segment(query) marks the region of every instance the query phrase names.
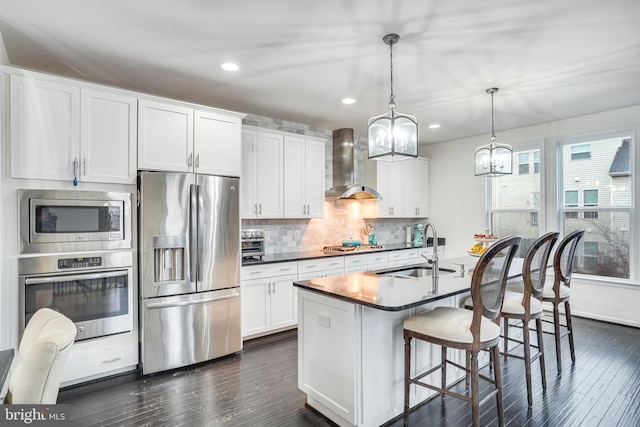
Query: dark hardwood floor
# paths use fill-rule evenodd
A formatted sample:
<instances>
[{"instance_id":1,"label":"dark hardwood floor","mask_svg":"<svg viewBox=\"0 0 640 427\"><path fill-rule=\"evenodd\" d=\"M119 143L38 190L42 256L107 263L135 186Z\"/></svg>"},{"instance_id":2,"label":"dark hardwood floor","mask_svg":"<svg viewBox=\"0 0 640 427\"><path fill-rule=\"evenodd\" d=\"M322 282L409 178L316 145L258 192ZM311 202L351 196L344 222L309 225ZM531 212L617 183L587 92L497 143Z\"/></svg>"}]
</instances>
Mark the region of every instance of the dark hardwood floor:
<instances>
[{"instance_id":1,"label":"dark hardwood floor","mask_svg":"<svg viewBox=\"0 0 640 427\"><path fill-rule=\"evenodd\" d=\"M249 341L241 353L196 366L144 377L132 373L60 390L58 403L71 405L68 414L73 426L328 426L333 425L305 407L305 396L297 387L297 337L294 330L273 336ZM527 408L523 361L510 359L503 363L505 422L509 426L640 426L640 329L574 317L577 361L572 367L567 345L563 350L564 369L561 376L557 376L552 336L545 336L548 392L542 393L538 365L533 368L533 408ZM469 404L448 397L445 405L436 397L411 413L411 426L465 426L471 424ZM482 406L481 422L483 426L497 425L494 399ZM390 424L394 427L402 426L401 420Z\"/></svg>"}]
</instances>

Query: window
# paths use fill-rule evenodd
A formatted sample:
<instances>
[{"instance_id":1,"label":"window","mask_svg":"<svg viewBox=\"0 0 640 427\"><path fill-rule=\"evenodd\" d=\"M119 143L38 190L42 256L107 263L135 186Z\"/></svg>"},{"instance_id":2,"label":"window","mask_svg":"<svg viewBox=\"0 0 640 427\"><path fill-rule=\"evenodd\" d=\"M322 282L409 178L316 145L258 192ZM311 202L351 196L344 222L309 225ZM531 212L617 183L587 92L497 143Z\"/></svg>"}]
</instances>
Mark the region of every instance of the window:
<instances>
[{"instance_id":1,"label":"window","mask_svg":"<svg viewBox=\"0 0 640 427\"><path fill-rule=\"evenodd\" d=\"M578 191L576 190L567 190L569 191L565 191L565 201L564 205L567 207L577 207L578 205Z\"/></svg>"},{"instance_id":2,"label":"window","mask_svg":"<svg viewBox=\"0 0 640 427\"><path fill-rule=\"evenodd\" d=\"M583 190L583 206L598 206L598 195L599 193L597 189L590 190ZM598 211L584 211L584 219L598 219Z\"/></svg>"},{"instance_id":3,"label":"window","mask_svg":"<svg viewBox=\"0 0 640 427\"><path fill-rule=\"evenodd\" d=\"M518 153L518 168L519 174L528 174L529 172L529 155L528 151L523 153Z\"/></svg>"},{"instance_id":4,"label":"window","mask_svg":"<svg viewBox=\"0 0 640 427\"><path fill-rule=\"evenodd\" d=\"M500 237L512 235L520 235L523 239L519 248L517 256L524 257L528 246L525 242L532 242L540 236L540 232L544 219L540 212L542 211L541 201L544 197L541 193L541 175L532 173L531 159L536 157L532 153L538 153L538 161L542 142L525 147L514 147L513 168L518 170L518 174L502 176L489 180L489 219L492 233Z\"/></svg>"},{"instance_id":5,"label":"window","mask_svg":"<svg viewBox=\"0 0 640 427\"><path fill-rule=\"evenodd\" d=\"M559 171L557 183L559 199L558 203L563 235L581 229L586 231L583 241L579 243L574 262L574 272L597 276L630 279L632 222L634 216L633 191L634 178L633 153L633 135L626 132L597 137L558 141L558 153Z\"/></svg>"},{"instance_id":6,"label":"window","mask_svg":"<svg viewBox=\"0 0 640 427\"><path fill-rule=\"evenodd\" d=\"M571 146L571 160L591 159L591 144L587 143L588 144L577 144Z\"/></svg>"},{"instance_id":7,"label":"window","mask_svg":"<svg viewBox=\"0 0 640 427\"><path fill-rule=\"evenodd\" d=\"M539 150L535 150L533 153L534 171L534 173L540 173L540 152Z\"/></svg>"}]
</instances>

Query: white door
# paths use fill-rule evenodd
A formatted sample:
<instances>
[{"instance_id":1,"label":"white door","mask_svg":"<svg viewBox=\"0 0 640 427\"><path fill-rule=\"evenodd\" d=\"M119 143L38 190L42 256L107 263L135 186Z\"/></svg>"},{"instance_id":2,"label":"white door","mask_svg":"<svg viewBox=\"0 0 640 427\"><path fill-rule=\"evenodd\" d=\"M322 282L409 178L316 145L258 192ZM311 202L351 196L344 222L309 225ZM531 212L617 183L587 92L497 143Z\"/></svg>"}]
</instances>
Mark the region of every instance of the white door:
<instances>
[{"instance_id":1,"label":"white door","mask_svg":"<svg viewBox=\"0 0 640 427\"><path fill-rule=\"evenodd\" d=\"M310 218L320 218L324 217L325 198L325 144L319 141L307 140L305 150L305 196L307 208L306 211L306 216Z\"/></svg>"},{"instance_id":2,"label":"white door","mask_svg":"<svg viewBox=\"0 0 640 427\"><path fill-rule=\"evenodd\" d=\"M242 163L241 118L203 110L195 110L194 149L195 157L194 162L196 173L237 177L241 176Z\"/></svg>"},{"instance_id":3,"label":"white door","mask_svg":"<svg viewBox=\"0 0 640 427\"><path fill-rule=\"evenodd\" d=\"M256 160L256 169L255 189L257 209L259 218L283 218L283 171L284 167L283 162L283 136L279 134L275 134L258 132L256 150L257 155Z\"/></svg>"},{"instance_id":4,"label":"white door","mask_svg":"<svg viewBox=\"0 0 640 427\"><path fill-rule=\"evenodd\" d=\"M302 218L306 216L305 181L307 172L305 158L305 139L301 137L286 136L284 139L284 163L285 167L284 172L284 217L289 218Z\"/></svg>"},{"instance_id":5,"label":"white door","mask_svg":"<svg viewBox=\"0 0 640 427\"><path fill-rule=\"evenodd\" d=\"M298 324L297 323L297 288L293 286L293 281L297 280L297 275L289 275L272 278L272 290L270 295L271 301L270 305L271 307L271 328L276 329Z\"/></svg>"},{"instance_id":6,"label":"white door","mask_svg":"<svg viewBox=\"0 0 640 427\"><path fill-rule=\"evenodd\" d=\"M11 176L15 178L28 178L62 180L72 181L78 171L80 128L80 88L54 82L10 75L11 166Z\"/></svg>"},{"instance_id":7,"label":"white door","mask_svg":"<svg viewBox=\"0 0 640 427\"><path fill-rule=\"evenodd\" d=\"M242 173L240 181L240 211L242 219L246 219L257 218L257 207L255 191L256 191L256 184L257 138L257 132L248 130L242 130Z\"/></svg>"},{"instance_id":8,"label":"white door","mask_svg":"<svg viewBox=\"0 0 640 427\"><path fill-rule=\"evenodd\" d=\"M136 137L137 125L137 98L117 93L87 89L81 89L81 143L80 147L81 161L81 181L94 182L135 184L137 169L136 165L137 143Z\"/></svg>"},{"instance_id":9,"label":"white door","mask_svg":"<svg viewBox=\"0 0 640 427\"><path fill-rule=\"evenodd\" d=\"M139 104L138 129L138 169L183 172L192 172L194 160L193 147L193 109L172 103L140 99Z\"/></svg>"},{"instance_id":10,"label":"white door","mask_svg":"<svg viewBox=\"0 0 640 427\"><path fill-rule=\"evenodd\" d=\"M271 286L271 282L269 278L243 280L241 283L241 295L242 336L245 337L266 332L270 329L270 317L269 313L270 309L270 298L269 290Z\"/></svg>"}]
</instances>

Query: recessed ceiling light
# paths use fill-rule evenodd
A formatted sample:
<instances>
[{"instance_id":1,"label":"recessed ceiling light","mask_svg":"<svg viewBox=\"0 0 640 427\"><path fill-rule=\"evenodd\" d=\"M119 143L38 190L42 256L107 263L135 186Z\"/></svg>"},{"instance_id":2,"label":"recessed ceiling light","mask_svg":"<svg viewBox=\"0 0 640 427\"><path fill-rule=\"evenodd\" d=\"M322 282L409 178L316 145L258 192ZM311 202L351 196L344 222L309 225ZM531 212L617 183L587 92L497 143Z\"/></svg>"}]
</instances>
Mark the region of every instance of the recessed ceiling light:
<instances>
[{"instance_id":1,"label":"recessed ceiling light","mask_svg":"<svg viewBox=\"0 0 640 427\"><path fill-rule=\"evenodd\" d=\"M440 128L440 124L434 123L435 124L430 124L428 127L431 129L435 129Z\"/></svg>"},{"instance_id":2,"label":"recessed ceiling light","mask_svg":"<svg viewBox=\"0 0 640 427\"><path fill-rule=\"evenodd\" d=\"M344 98L342 101L343 104L353 104L357 101L355 99L347 97L348 98Z\"/></svg>"},{"instance_id":3,"label":"recessed ceiling light","mask_svg":"<svg viewBox=\"0 0 640 427\"><path fill-rule=\"evenodd\" d=\"M224 70L229 71L237 71L239 70L239 66L237 64L228 62L230 63L224 63L219 66Z\"/></svg>"}]
</instances>

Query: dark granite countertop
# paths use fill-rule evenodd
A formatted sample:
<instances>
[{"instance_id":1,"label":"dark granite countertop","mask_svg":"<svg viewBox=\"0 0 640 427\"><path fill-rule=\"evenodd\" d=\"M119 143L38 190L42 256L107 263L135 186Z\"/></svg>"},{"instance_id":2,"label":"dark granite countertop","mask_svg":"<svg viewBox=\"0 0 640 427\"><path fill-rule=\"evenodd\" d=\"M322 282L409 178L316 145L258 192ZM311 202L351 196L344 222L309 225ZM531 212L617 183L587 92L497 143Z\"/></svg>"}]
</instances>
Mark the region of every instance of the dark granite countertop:
<instances>
[{"instance_id":1,"label":"dark granite countertop","mask_svg":"<svg viewBox=\"0 0 640 427\"><path fill-rule=\"evenodd\" d=\"M344 252L333 254L324 254L321 250L313 251L303 251L283 253L265 255L259 258L243 258L242 263L243 266L293 261L338 256L345 256L378 252L392 251L416 248L412 245L403 243L385 244L382 249L360 251ZM438 238L438 246L444 246L447 241L443 238ZM427 247L432 247L433 245L432 238L427 238Z\"/></svg>"},{"instance_id":2,"label":"dark granite countertop","mask_svg":"<svg viewBox=\"0 0 640 427\"><path fill-rule=\"evenodd\" d=\"M405 277L380 275L375 272L366 272L298 281L294 282L294 286L309 291L315 292L342 300L386 311L399 311L425 304L430 302L470 291L471 274L479 258L470 256L440 260L440 268L455 270L454 274L441 272L435 287L431 276L421 277ZM515 278L521 276L523 258L514 258L509 273L509 278ZM377 273L410 268L406 266L378 270ZM465 264L463 270L459 264ZM417 264L424 267L428 264Z\"/></svg>"}]
</instances>

